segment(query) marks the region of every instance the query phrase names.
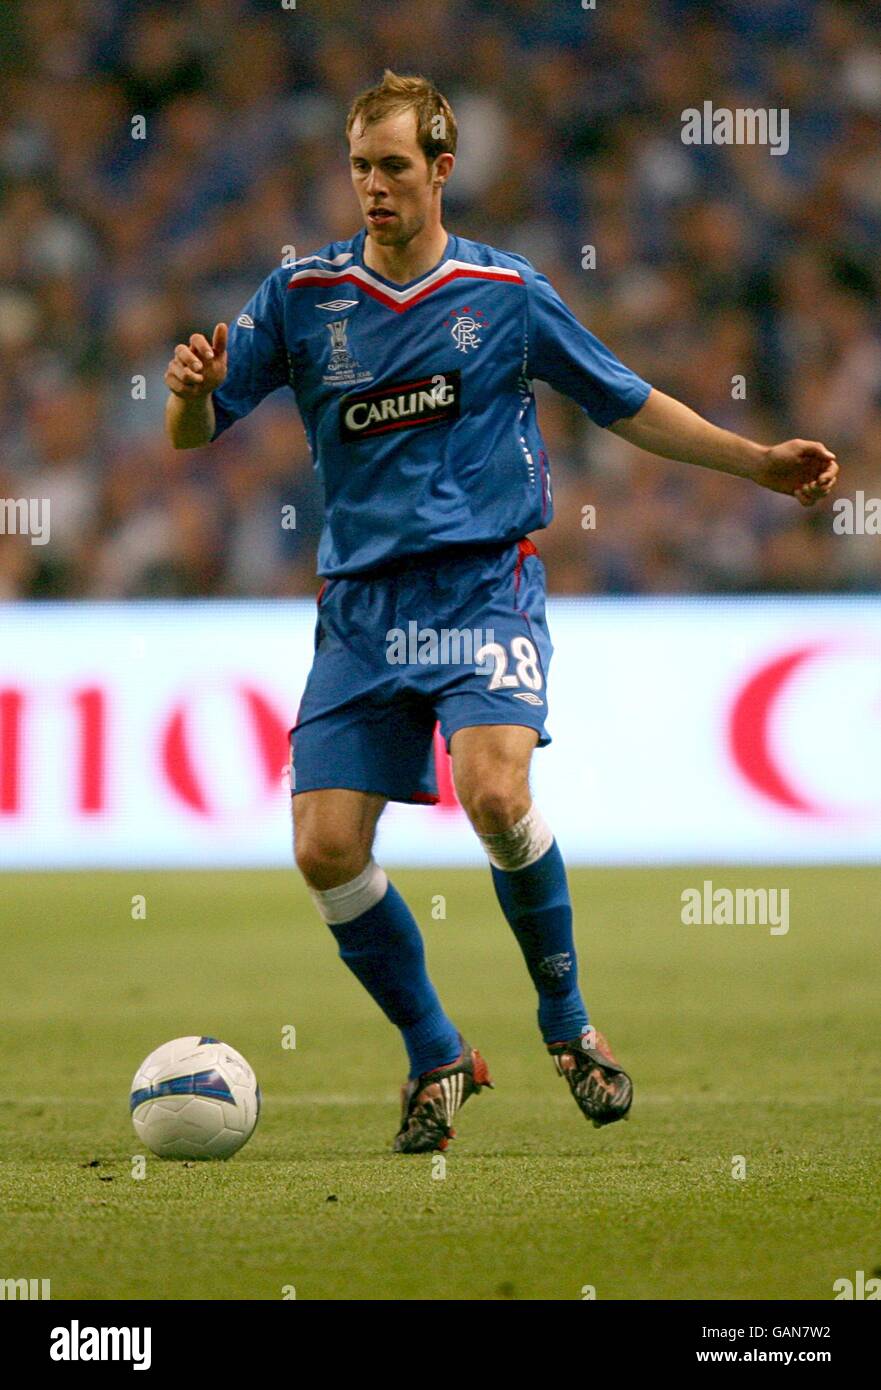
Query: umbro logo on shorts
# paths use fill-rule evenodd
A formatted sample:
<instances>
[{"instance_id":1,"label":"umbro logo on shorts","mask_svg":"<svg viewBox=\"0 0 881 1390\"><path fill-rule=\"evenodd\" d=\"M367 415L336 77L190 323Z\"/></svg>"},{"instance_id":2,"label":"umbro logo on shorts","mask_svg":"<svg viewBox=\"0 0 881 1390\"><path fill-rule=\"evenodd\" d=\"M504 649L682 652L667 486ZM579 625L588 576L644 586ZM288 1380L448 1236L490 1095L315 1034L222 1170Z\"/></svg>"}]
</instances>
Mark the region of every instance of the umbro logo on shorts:
<instances>
[{"instance_id":1,"label":"umbro logo on shorts","mask_svg":"<svg viewBox=\"0 0 881 1390\"><path fill-rule=\"evenodd\" d=\"M460 371L455 369L442 374L438 373L421 379L389 384L381 388L347 395L340 403L340 436L343 441L352 441L401 429L430 426L458 418L460 414Z\"/></svg>"},{"instance_id":2,"label":"umbro logo on shorts","mask_svg":"<svg viewBox=\"0 0 881 1390\"><path fill-rule=\"evenodd\" d=\"M249 315L244 313L237 318L237 326L241 327L241 328L254 329L255 325L253 318Z\"/></svg>"}]
</instances>

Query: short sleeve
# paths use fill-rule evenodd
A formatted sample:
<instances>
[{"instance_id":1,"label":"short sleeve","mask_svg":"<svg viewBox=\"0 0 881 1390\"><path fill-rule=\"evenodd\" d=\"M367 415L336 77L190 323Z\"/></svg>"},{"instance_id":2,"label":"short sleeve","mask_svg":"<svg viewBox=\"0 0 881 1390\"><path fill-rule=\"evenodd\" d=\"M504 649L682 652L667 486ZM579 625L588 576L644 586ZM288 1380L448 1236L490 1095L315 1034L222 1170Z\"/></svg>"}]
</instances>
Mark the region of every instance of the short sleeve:
<instances>
[{"instance_id":1,"label":"short sleeve","mask_svg":"<svg viewBox=\"0 0 881 1390\"><path fill-rule=\"evenodd\" d=\"M576 401L596 424L606 427L619 419L634 415L645 402L652 388L617 358L613 352L583 326L563 301L545 276L530 267L531 273L525 276L529 309L528 317L527 376L546 381L558 391Z\"/></svg>"},{"instance_id":2,"label":"short sleeve","mask_svg":"<svg viewBox=\"0 0 881 1390\"><path fill-rule=\"evenodd\" d=\"M290 383L284 332L281 277L274 273L265 280L230 329L228 348L228 372L225 381L213 394L216 428L211 438L215 439L237 420L247 415L271 392Z\"/></svg>"}]
</instances>

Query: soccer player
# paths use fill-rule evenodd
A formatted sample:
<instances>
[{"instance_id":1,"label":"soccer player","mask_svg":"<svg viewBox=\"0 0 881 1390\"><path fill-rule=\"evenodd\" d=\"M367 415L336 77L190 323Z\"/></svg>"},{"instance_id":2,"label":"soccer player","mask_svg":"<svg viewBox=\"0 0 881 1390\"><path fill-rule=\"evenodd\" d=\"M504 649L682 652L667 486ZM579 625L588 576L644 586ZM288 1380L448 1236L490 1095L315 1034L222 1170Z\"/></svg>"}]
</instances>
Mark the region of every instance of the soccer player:
<instances>
[{"instance_id":1,"label":"soccer player","mask_svg":"<svg viewBox=\"0 0 881 1390\"><path fill-rule=\"evenodd\" d=\"M176 347L168 372L167 434L177 449L205 446L281 385L293 389L325 496L325 522L318 553L319 593L314 660L290 742L296 862L346 964L402 1035L410 1063L395 1151L416 1152L446 1148L457 1109L490 1081L486 1062L460 1035L431 983L415 918L372 854L375 829L387 801L436 801L432 735L438 721L451 757L456 792L489 858L494 888L537 991L540 1035L583 1114L599 1127L627 1116L633 1083L589 1018L579 987L570 900L563 860L551 830L531 798L528 773L533 749L549 743L545 725L550 640L545 619L544 570L529 534L551 523L550 474L530 382L538 377L575 400L596 424L657 455L731 473L810 505L831 491L839 466L824 444L796 439L768 448L716 427L630 371L576 319L549 283L524 257L448 233L442 222L442 192L454 169L458 130L450 106L428 80L386 73L381 83L357 96L347 119L350 171L364 225L356 235L271 272L228 332L225 323ZM435 646L401 653L400 634L435 633Z\"/></svg>"}]
</instances>

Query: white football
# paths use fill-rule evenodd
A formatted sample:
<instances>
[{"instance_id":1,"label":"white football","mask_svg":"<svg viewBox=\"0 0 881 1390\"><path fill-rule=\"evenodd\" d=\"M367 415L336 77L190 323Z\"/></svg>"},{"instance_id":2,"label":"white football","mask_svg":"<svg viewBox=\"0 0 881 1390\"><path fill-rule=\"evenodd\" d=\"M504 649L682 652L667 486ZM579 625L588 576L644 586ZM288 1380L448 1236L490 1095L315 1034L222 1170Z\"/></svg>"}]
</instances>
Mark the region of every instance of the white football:
<instances>
[{"instance_id":1,"label":"white football","mask_svg":"<svg viewBox=\"0 0 881 1390\"><path fill-rule=\"evenodd\" d=\"M258 1122L261 1101L260 1090L252 1068L238 1051L213 1037L188 1036L168 1042L151 1053L138 1068L131 1085L130 1108L134 1129L139 1139L161 1158L178 1159L228 1158L246 1143Z\"/></svg>"}]
</instances>

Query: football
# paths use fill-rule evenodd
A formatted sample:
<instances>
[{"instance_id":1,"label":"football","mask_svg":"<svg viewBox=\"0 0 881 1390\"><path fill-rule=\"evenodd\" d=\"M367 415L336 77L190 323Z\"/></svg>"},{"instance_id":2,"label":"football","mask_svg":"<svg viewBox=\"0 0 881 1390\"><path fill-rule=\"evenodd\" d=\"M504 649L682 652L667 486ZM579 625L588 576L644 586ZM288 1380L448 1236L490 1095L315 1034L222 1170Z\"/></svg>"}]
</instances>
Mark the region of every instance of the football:
<instances>
[{"instance_id":1,"label":"football","mask_svg":"<svg viewBox=\"0 0 881 1390\"><path fill-rule=\"evenodd\" d=\"M228 1159L246 1143L256 1127L261 1105L260 1089L252 1068L238 1051L217 1039L205 1036L186 1036L168 1042L151 1053L139 1067L132 1081L130 1100L131 1117L137 1137L158 1156L169 1159Z\"/></svg>"}]
</instances>

